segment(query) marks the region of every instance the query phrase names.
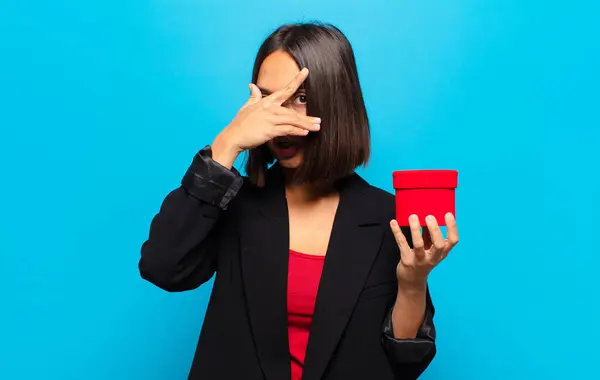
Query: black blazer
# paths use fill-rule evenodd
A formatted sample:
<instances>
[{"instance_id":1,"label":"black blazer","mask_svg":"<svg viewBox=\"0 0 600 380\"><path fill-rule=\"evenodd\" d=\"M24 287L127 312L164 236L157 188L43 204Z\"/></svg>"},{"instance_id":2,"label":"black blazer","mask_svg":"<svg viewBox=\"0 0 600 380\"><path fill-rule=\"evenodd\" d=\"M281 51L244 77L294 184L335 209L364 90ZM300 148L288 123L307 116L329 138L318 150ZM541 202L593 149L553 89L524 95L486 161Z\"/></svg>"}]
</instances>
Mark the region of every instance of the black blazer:
<instances>
[{"instance_id":1,"label":"black blazer","mask_svg":"<svg viewBox=\"0 0 600 380\"><path fill-rule=\"evenodd\" d=\"M287 329L286 294L289 245L289 223L281 168L276 164L268 171L265 188L258 188L252 185L234 169L228 170L211 159L209 149L203 149L197 154L182 181L182 186L169 194L151 224L149 237L142 247L139 268L142 277L164 290L175 292L197 288L217 273L189 378L196 380L287 380L291 377ZM416 379L430 363L436 352L433 319L434 309L428 292L426 316L416 339L396 340L392 336L391 313L397 290L396 269L400 253L388 224L394 216L394 196L372 186L355 174L340 182L340 202L334 223L317 297L306 356L303 380Z\"/></svg>"}]
</instances>

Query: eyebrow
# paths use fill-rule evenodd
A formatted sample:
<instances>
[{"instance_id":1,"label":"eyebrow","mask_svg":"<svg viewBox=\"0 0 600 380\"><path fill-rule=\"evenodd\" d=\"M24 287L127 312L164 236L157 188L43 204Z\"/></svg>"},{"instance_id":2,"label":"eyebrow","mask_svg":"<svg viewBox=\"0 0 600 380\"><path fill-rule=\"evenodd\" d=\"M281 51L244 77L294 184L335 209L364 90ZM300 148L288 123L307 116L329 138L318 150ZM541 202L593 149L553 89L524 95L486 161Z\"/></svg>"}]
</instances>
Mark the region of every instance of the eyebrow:
<instances>
[{"instance_id":1,"label":"eyebrow","mask_svg":"<svg viewBox=\"0 0 600 380\"><path fill-rule=\"evenodd\" d=\"M263 96L267 96L271 95L272 92L263 88L259 87L259 89L261 92Z\"/></svg>"},{"instance_id":2,"label":"eyebrow","mask_svg":"<svg viewBox=\"0 0 600 380\"><path fill-rule=\"evenodd\" d=\"M263 96L268 96L272 94L272 92L266 89L259 87L258 87L261 92ZM301 92L305 92L305 90L303 86L301 86L296 90L295 94L297 94Z\"/></svg>"}]
</instances>

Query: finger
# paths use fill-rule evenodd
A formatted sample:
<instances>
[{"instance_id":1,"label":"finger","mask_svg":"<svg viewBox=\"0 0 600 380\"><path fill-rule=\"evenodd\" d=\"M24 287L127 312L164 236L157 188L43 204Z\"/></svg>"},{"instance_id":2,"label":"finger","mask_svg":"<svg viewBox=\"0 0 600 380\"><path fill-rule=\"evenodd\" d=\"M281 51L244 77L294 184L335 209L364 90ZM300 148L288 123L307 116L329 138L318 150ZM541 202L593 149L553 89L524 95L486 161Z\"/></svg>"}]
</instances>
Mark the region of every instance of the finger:
<instances>
[{"instance_id":1,"label":"finger","mask_svg":"<svg viewBox=\"0 0 600 380\"><path fill-rule=\"evenodd\" d=\"M440 257L438 261L439 262L443 261L448 255L451 249L451 247L446 238L446 243L445 247L440 255Z\"/></svg>"},{"instance_id":2,"label":"finger","mask_svg":"<svg viewBox=\"0 0 600 380\"><path fill-rule=\"evenodd\" d=\"M300 128L315 132L320 130L320 122L314 122L313 119L304 116L297 113L282 115L274 115L268 119L274 124L277 125L293 125Z\"/></svg>"},{"instance_id":3,"label":"finger","mask_svg":"<svg viewBox=\"0 0 600 380\"><path fill-rule=\"evenodd\" d=\"M406 238L400 228L396 220L391 220L390 225L392 232L399 247L402 256L404 256L410 254L411 249Z\"/></svg>"},{"instance_id":4,"label":"finger","mask_svg":"<svg viewBox=\"0 0 600 380\"><path fill-rule=\"evenodd\" d=\"M409 225L411 233L413 244L413 250L416 257L420 259L424 257L425 253L424 246L424 241L421 234L421 228L418 216L413 214L409 218Z\"/></svg>"},{"instance_id":5,"label":"finger","mask_svg":"<svg viewBox=\"0 0 600 380\"><path fill-rule=\"evenodd\" d=\"M455 218L451 213L447 213L445 216L446 225L447 229L447 235L445 247L442 253L440 261L446 258L449 253L452 249L459 241L458 233Z\"/></svg>"},{"instance_id":6,"label":"finger","mask_svg":"<svg viewBox=\"0 0 600 380\"><path fill-rule=\"evenodd\" d=\"M268 96L272 101L280 105L288 99L295 94L298 89L306 79L308 76L309 72L307 68L303 68L288 84L286 87Z\"/></svg>"},{"instance_id":7,"label":"finger","mask_svg":"<svg viewBox=\"0 0 600 380\"><path fill-rule=\"evenodd\" d=\"M321 122L321 118L320 117L310 116L304 115L296 111L286 107L274 105L270 105L270 106L266 108L273 114L278 115L298 115L301 117L305 118L310 121L315 123L319 123Z\"/></svg>"},{"instance_id":8,"label":"finger","mask_svg":"<svg viewBox=\"0 0 600 380\"><path fill-rule=\"evenodd\" d=\"M445 219L447 230L447 238L448 242L451 247L455 246L459 241L459 239L456 221L452 213L448 213L445 215Z\"/></svg>"},{"instance_id":9,"label":"finger","mask_svg":"<svg viewBox=\"0 0 600 380\"><path fill-rule=\"evenodd\" d=\"M275 125L274 136L272 137L293 136L307 136L310 131L304 128L296 127L298 126L287 124L289 125L283 124Z\"/></svg>"},{"instance_id":10,"label":"finger","mask_svg":"<svg viewBox=\"0 0 600 380\"><path fill-rule=\"evenodd\" d=\"M426 220L427 228L431 237L432 245L429 251L431 261L437 262L440 258L442 254L446 244L445 240L436 219L433 215L427 215Z\"/></svg>"},{"instance_id":11,"label":"finger","mask_svg":"<svg viewBox=\"0 0 600 380\"><path fill-rule=\"evenodd\" d=\"M254 84L250 82L249 87L249 88L251 92L250 96L246 104L249 105L254 104L261 100L262 98L262 93L258 87Z\"/></svg>"},{"instance_id":12,"label":"finger","mask_svg":"<svg viewBox=\"0 0 600 380\"><path fill-rule=\"evenodd\" d=\"M250 95L248 99L241 108L242 110L256 103L262 99L262 94L260 90L257 86L252 83L251 82L248 86L250 90Z\"/></svg>"}]
</instances>

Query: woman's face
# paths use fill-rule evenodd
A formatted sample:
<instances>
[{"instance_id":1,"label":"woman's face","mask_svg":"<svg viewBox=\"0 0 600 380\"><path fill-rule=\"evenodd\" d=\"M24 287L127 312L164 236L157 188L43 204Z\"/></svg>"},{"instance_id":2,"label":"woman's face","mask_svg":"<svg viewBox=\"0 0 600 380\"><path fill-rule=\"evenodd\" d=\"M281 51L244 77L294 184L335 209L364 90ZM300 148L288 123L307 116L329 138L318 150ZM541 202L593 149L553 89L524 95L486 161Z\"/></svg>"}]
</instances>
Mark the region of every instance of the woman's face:
<instances>
[{"instance_id":1,"label":"woman's face","mask_svg":"<svg viewBox=\"0 0 600 380\"><path fill-rule=\"evenodd\" d=\"M269 55L263 62L259 70L256 84L264 96L268 95L283 88L299 73L300 69L296 63L290 55L281 51L276 51ZM271 153L278 161L281 166L288 169L295 169L299 167L303 159L303 149L306 143L306 137L290 136L276 138L268 142L267 145ZM306 116L306 93L301 87L292 97L282 104L282 106Z\"/></svg>"}]
</instances>

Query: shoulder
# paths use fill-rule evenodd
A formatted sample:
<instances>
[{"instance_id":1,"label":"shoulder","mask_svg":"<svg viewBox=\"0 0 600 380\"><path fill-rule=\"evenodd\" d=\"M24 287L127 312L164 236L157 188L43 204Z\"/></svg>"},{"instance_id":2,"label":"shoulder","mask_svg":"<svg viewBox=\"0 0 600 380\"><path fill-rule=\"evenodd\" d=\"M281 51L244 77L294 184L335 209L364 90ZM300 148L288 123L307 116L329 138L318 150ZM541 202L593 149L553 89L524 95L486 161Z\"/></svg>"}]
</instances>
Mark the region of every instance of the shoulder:
<instances>
[{"instance_id":1,"label":"shoulder","mask_svg":"<svg viewBox=\"0 0 600 380\"><path fill-rule=\"evenodd\" d=\"M381 211L382 217L385 217L389 219L393 218L395 214L395 196L391 193L383 189L370 184L368 185L367 194L371 201L377 209Z\"/></svg>"},{"instance_id":2,"label":"shoulder","mask_svg":"<svg viewBox=\"0 0 600 380\"><path fill-rule=\"evenodd\" d=\"M373 185L365 181L367 184L366 190L370 198L375 201L386 204L395 203L395 196L388 191L379 187Z\"/></svg>"},{"instance_id":3,"label":"shoulder","mask_svg":"<svg viewBox=\"0 0 600 380\"><path fill-rule=\"evenodd\" d=\"M353 194L352 198L357 207L359 207L370 213L389 220L395 216L395 196L390 192L371 184L362 177L357 174L355 174L346 181L346 192Z\"/></svg>"},{"instance_id":4,"label":"shoulder","mask_svg":"<svg viewBox=\"0 0 600 380\"><path fill-rule=\"evenodd\" d=\"M365 180L366 185L365 190L365 195L369 197L370 200L378 203L385 204L390 204L395 202L395 198L393 194L388 191L384 189L371 184Z\"/></svg>"}]
</instances>

